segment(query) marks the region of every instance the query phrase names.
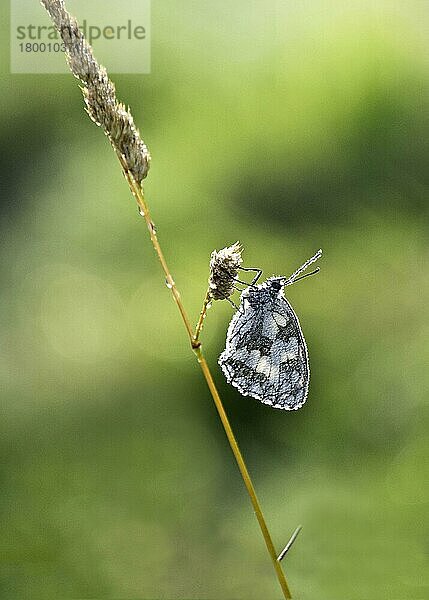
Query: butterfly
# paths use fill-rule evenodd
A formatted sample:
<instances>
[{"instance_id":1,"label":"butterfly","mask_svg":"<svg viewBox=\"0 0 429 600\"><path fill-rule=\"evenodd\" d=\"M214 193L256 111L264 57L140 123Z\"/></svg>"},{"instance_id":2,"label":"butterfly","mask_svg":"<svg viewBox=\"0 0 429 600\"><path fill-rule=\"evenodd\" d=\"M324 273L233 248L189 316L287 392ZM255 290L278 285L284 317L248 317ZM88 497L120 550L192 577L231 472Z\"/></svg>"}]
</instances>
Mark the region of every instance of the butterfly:
<instances>
[{"instance_id":1,"label":"butterfly","mask_svg":"<svg viewBox=\"0 0 429 600\"><path fill-rule=\"evenodd\" d=\"M270 277L263 284L255 285L260 273L251 285L241 293L240 304L228 327L225 349L220 356L218 362L228 382L237 388L243 396L251 396L272 407L287 410L298 410L305 402L308 394L310 370L307 347L297 315L283 293L284 288L309 275L316 273L319 269L305 275L301 274L323 254L321 249L313 257L308 260L289 277Z\"/></svg>"}]
</instances>

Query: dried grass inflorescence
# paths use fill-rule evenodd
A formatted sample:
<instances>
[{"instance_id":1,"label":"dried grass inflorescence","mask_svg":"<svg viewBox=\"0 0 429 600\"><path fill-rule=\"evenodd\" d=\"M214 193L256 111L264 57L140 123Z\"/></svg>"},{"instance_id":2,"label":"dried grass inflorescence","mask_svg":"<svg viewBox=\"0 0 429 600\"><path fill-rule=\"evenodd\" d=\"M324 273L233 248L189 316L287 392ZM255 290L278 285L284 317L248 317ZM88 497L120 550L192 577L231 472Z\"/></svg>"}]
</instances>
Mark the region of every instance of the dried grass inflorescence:
<instances>
[{"instance_id":1,"label":"dried grass inflorescence","mask_svg":"<svg viewBox=\"0 0 429 600\"><path fill-rule=\"evenodd\" d=\"M224 248L218 251L213 251L211 255L210 265L209 292L210 297L214 300L223 300L229 298L234 292L234 284L237 277L238 270L242 263L242 248L238 241L231 246Z\"/></svg>"},{"instance_id":2,"label":"dried grass inflorescence","mask_svg":"<svg viewBox=\"0 0 429 600\"><path fill-rule=\"evenodd\" d=\"M125 161L127 168L139 184L147 175L150 163L150 154L147 147L141 138L130 111L117 98L114 84L109 78L105 68L98 63L93 54L91 47L85 39L77 21L66 9L63 0L40 0L49 14L65 45L67 58L70 69L74 75L83 85L82 90L88 114L95 123L103 128L115 149Z\"/></svg>"}]
</instances>

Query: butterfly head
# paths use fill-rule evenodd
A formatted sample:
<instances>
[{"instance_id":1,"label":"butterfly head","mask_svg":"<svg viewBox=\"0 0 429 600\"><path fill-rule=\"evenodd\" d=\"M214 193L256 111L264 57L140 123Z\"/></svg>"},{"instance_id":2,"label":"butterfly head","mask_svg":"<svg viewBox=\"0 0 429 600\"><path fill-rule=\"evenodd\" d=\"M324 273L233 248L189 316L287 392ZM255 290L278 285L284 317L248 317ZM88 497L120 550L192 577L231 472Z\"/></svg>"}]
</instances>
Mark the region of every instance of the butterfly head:
<instances>
[{"instance_id":1,"label":"butterfly head","mask_svg":"<svg viewBox=\"0 0 429 600\"><path fill-rule=\"evenodd\" d=\"M283 288L286 282L286 278L282 277L274 277L274 276L266 280L265 284L267 289L273 297L277 297L281 296Z\"/></svg>"}]
</instances>

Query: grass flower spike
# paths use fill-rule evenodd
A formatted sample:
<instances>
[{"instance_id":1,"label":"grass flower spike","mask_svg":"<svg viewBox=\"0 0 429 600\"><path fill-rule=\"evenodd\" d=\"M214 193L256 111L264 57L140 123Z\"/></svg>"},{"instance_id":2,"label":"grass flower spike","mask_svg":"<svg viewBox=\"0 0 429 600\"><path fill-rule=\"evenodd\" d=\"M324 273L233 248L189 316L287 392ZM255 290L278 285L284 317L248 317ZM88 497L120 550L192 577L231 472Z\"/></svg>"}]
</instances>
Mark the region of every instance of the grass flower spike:
<instances>
[{"instance_id":1,"label":"grass flower spike","mask_svg":"<svg viewBox=\"0 0 429 600\"><path fill-rule=\"evenodd\" d=\"M237 277L238 271L242 263L242 249L238 241L231 246L224 248L219 251L213 251L211 255L210 265L209 292L210 297L214 300L223 300L228 298L235 292L234 284Z\"/></svg>"},{"instance_id":2,"label":"grass flower spike","mask_svg":"<svg viewBox=\"0 0 429 600\"><path fill-rule=\"evenodd\" d=\"M139 183L147 176L150 163L150 154L135 125L130 111L117 98L114 84L108 77L106 69L98 63L93 54L92 48L85 39L75 18L69 14L65 7L63 0L41 0L42 5L46 8L65 45L66 55L71 72L83 85L82 89L87 111L90 117L97 125L102 127L116 151L124 160L135 181Z\"/></svg>"}]
</instances>

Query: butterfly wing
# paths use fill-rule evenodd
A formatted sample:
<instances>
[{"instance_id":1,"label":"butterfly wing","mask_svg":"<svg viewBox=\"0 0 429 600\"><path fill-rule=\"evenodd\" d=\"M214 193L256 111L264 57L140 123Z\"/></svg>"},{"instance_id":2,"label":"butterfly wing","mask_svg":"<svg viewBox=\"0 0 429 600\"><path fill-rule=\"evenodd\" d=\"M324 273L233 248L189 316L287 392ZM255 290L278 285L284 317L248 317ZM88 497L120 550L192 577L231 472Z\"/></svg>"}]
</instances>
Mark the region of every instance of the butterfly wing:
<instances>
[{"instance_id":1,"label":"butterfly wing","mask_svg":"<svg viewBox=\"0 0 429 600\"><path fill-rule=\"evenodd\" d=\"M229 326L227 335L226 348L219 358L219 363L228 382L237 388L243 396L249 395L272 407L288 410L296 410L303 405L307 397L309 381L309 368L307 348L298 319L290 304L283 296L275 299L269 299L261 293L260 301L251 306L248 302L242 301Z\"/></svg>"}]
</instances>

